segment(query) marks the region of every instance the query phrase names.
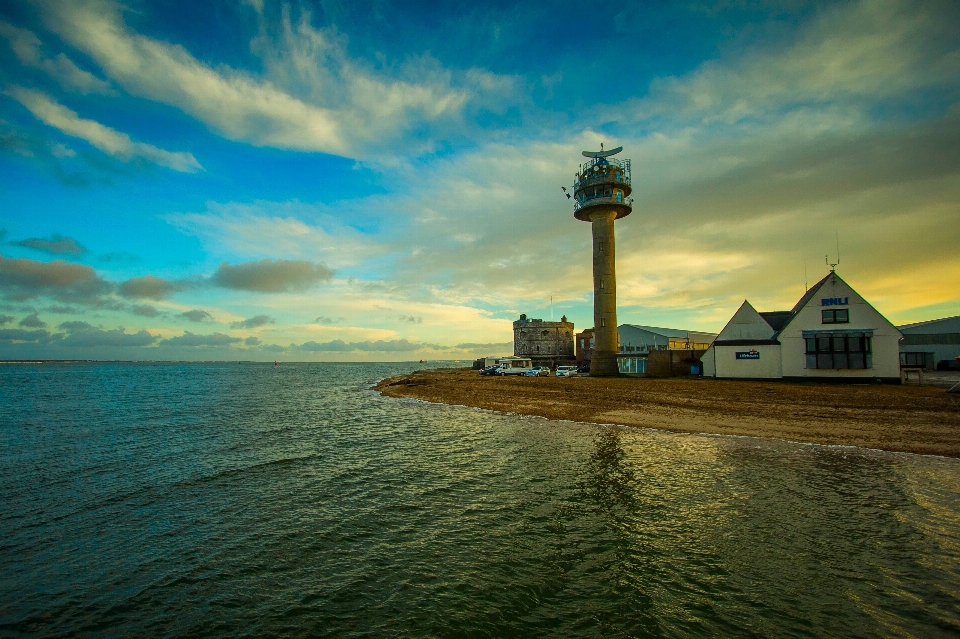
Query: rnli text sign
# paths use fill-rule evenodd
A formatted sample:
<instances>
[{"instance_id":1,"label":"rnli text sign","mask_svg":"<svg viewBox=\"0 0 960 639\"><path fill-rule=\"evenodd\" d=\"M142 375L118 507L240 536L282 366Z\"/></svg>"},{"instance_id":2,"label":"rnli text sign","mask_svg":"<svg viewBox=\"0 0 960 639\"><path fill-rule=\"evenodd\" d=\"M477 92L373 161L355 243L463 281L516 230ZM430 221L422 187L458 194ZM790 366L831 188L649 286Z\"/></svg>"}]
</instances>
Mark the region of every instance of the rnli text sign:
<instances>
[{"instance_id":1,"label":"rnli text sign","mask_svg":"<svg viewBox=\"0 0 960 639\"><path fill-rule=\"evenodd\" d=\"M760 359L760 353L755 350L744 352L735 352L735 359L740 360L747 359L752 360L756 360Z\"/></svg>"},{"instance_id":2,"label":"rnli text sign","mask_svg":"<svg viewBox=\"0 0 960 639\"><path fill-rule=\"evenodd\" d=\"M848 297L837 297L833 298L821 298L821 305L823 306L844 305L848 305Z\"/></svg>"}]
</instances>

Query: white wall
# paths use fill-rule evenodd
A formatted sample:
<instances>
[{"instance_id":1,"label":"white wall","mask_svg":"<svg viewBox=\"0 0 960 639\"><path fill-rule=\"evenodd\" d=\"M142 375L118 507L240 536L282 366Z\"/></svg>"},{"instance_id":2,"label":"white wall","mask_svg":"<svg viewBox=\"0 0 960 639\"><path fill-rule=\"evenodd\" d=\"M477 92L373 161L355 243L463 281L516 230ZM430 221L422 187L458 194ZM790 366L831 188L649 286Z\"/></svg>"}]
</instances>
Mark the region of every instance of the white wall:
<instances>
[{"instance_id":1,"label":"white wall","mask_svg":"<svg viewBox=\"0 0 960 639\"><path fill-rule=\"evenodd\" d=\"M706 361L709 354L710 365L713 370L713 376L720 378L737 378L774 379L782 377L781 360L781 346L771 344L744 346L719 346L715 344L711 347L712 353L704 354L705 375L708 375ZM745 352L753 350L759 352L759 359L736 359L736 352Z\"/></svg>"},{"instance_id":2,"label":"white wall","mask_svg":"<svg viewBox=\"0 0 960 639\"><path fill-rule=\"evenodd\" d=\"M900 333L889 321L873 308L848 285L838 277L830 277L806 305L800 309L778 337L781 344L783 377L835 378L899 378L899 345ZM802 334L803 330L872 330L872 369L806 369L805 341ZM821 309L849 309L849 324L822 324ZM849 304L837 306L821 306L821 298L848 298Z\"/></svg>"}]
</instances>

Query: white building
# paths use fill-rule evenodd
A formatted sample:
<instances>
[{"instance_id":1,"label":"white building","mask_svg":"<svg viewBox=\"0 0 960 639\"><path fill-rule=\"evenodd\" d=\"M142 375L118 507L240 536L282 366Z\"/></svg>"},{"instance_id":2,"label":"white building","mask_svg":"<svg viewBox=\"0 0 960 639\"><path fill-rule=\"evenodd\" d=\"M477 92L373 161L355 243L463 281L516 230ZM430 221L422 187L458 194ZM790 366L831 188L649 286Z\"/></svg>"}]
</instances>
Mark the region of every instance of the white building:
<instances>
[{"instance_id":1,"label":"white building","mask_svg":"<svg viewBox=\"0 0 960 639\"><path fill-rule=\"evenodd\" d=\"M759 313L745 300L703 356L704 375L717 378L861 381L900 383L899 350L901 332L876 310L835 273L831 273L807 291L791 311Z\"/></svg>"},{"instance_id":2,"label":"white building","mask_svg":"<svg viewBox=\"0 0 960 639\"><path fill-rule=\"evenodd\" d=\"M922 366L931 370L937 367L957 367L960 363L960 316L940 319L906 325L898 327L904 338L900 346L902 364L908 366Z\"/></svg>"}]
</instances>

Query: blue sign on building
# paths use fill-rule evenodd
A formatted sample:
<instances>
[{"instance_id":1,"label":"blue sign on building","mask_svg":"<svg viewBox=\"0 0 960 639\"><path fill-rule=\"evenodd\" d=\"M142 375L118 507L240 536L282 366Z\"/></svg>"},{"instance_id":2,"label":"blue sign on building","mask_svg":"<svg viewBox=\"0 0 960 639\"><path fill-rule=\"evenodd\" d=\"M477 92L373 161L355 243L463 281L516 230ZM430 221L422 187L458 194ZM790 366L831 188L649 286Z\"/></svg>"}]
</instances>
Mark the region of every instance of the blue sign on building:
<instances>
[{"instance_id":1,"label":"blue sign on building","mask_svg":"<svg viewBox=\"0 0 960 639\"><path fill-rule=\"evenodd\" d=\"M821 306L844 305L848 305L848 297L836 297L834 298L821 298Z\"/></svg>"},{"instance_id":2,"label":"blue sign on building","mask_svg":"<svg viewBox=\"0 0 960 639\"><path fill-rule=\"evenodd\" d=\"M739 360L744 359L749 359L756 360L760 359L760 353L755 350L751 350L747 352L735 352L735 359Z\"/></svg>"}]
</instances>

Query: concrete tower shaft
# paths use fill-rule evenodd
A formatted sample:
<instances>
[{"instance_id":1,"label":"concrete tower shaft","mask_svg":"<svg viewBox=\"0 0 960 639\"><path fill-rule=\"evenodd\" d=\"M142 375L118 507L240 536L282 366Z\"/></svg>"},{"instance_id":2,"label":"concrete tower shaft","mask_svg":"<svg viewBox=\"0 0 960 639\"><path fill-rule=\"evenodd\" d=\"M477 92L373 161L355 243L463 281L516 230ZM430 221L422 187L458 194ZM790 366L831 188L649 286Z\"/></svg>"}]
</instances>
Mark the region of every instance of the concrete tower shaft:
<instances>
[{"instance_id":1,"label":"concrete tower shaft","mask_svg":"<svg viewBox=\"0 0 960 639\"><path fill-rule=\"evenodd\" d=\"M580 167L574 186L575 206L575 218L591 222L593 241L594 325L594 345L591 363L591 376L614 376L618 374L617 355L619 348L617 331L615 253L615 221L632 213L630 160L617 160L609 157L622 149L606 152L586 152L582 155L592 159Z\"/></svg>"},{"instance_id":2,"label":"concrete tower shaft","mask_svg":"<svg viewBox=\"0 0 960 639\"><path fill-rule=\"evenodd\" d=\"M592 214L591 219L593 242L594 323L594 347L591 365L591 376L608 376L618 374L616 355L619 348L617 332L615 258L615 242L614 223L617 211L600 211Z\"/></svg>"}]
</instances>

